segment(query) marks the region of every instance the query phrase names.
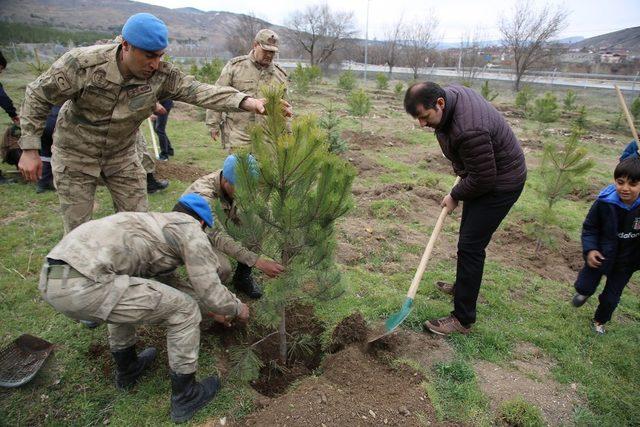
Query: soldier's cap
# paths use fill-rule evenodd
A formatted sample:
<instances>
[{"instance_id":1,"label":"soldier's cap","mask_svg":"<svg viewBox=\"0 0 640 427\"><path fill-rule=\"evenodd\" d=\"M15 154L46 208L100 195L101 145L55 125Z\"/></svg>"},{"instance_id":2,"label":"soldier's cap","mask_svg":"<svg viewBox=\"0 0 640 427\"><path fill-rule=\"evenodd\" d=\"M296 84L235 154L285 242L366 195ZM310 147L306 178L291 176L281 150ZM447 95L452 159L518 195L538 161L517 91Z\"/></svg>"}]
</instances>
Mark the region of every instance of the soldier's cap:
<instances>
[{"instance_id":1,"label":"soldier's cap","mask_svg":"<svg viewBox=\"0 0 640 427\"><path fill-rule=\"evenodd\" d=\"M189 209L195 213L204 221L207 226L212 227L214 222L214 217L210 207L206 200L201 195L194 193L190 193L185 195L184 195L178 199L178 203Z\"/></svg>"},{"instance_id":2,"label":"soldier's cap","mask_svg":"<svg viewBox=\"0 0 640 427\"><path fill-rule=\"evenodd\" d=\"M166 24L154 15L147 13L139 13L133 15L127 20L122 29L122 37L130 44L140 49L153 52L165 49L168 45L168 30Z\"/></svg>"},{"instance_id":3,"label":"soldier's cap","mask_svg":"<svg viewBox=\"0 0 640 427\"><path fill-rule=\"evenodd\" d=\"M269 29L261 29L256 35L254 40L265 50L269 51L278 52L279 38L277 34L273 31Z\"/></svg>"},{"instance_id":4,"label":"soldier's cap","mask_svg":"<svg viewBox=\"0 0 640 427\"><path fill-rule=\"evenodd\" d=\"M237 172L239 160L236 155L232 154L227 157L224 162L223 165L222 175L230 184L235 186L237 179ZM257 161L253 155L249 154L247 157L248 166L251 174L254 178L258 176L258 165Z\"/></svg>"}]
</instances>

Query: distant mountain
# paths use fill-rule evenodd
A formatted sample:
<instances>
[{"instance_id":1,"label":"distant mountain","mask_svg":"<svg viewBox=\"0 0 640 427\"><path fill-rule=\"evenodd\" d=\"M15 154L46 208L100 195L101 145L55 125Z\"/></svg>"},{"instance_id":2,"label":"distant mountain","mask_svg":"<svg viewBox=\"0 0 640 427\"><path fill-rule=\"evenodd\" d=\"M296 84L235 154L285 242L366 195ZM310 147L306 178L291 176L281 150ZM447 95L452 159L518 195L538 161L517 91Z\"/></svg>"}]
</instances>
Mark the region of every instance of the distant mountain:
<instances>
[{"instance_id":1,"label":"distant mountain","mask_svg":"<svg viewBox=\"0 0 640 427\"><path fill-rule=\"evenodd\" d=\"M183 46L200 46L199 50L194 47L193 56L201 55L205 48L207 55L224 53L227 39L235 28L241 28L244 15L227 12L206 12L190 7L173 9L127 0L0 0L2 2L0 20L8 22L29 24L69 30L91 30L105 33L118 34L127 18L133 14L143 12L152 13L167 23L170 29L169 36L174 43ZM271 28L277 31L285 28L261 20L257 20L262 27ZM248 39L255 34L247 34Z\"/></svg>"},{"instance_id":2,"label":"distant mountain","mask_svg":"<svg viewBox=\"0 0 640 427\"><path fill-rule=\"evenodd\" d=\"M571 45L571 49L584 49L596 51L603 50L628 50L632 52L640 53L640 26L625 29L597 36L585 39Z\"/></svg>"},{"instance_id":3,"label":"distant mountain","mask_svg":"<svg viewBox=\"0 0 640 427\"><path fill-rule=\"evenodd\" d=\"M569 37L553 40L556 42L562 44L573 44L581 41L585 39L585 37L579 36L575 36L573 37Z\"/></svg>"},{"instance_id":4,"label":"distant mountain","mask_svg":"<svg viewBox=\"0 0 640 427\"><path fill-rule=\"evenodd\" d=\"M575 37L568 37L566 38L553 40L553 42L563 44L571 44L580 41L584 39L584 37L579 36ZM479 46L483 48L497 46L502 46L502 40L483 40L478 42ZM460 47L460 42L442 42L437 44L437 49L454 49Z\"/></svg>"}]
</instances>

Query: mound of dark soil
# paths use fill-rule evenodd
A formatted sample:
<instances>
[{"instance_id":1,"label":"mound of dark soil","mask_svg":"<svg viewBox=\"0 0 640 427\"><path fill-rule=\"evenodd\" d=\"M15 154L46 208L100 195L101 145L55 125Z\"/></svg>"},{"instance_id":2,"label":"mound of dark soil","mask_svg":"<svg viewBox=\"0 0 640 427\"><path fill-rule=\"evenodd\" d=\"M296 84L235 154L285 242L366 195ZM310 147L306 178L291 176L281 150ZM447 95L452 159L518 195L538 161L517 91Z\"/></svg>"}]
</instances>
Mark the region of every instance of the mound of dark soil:
<instances>
[{"instance_id":1,"label":"mound of dark soil","mask_svg":"<svg viewBox=\"0 0 640 427\"><path fill-rule=\"evenodd\" d=\"M332 334L332 341L329 347L329 353L335 353L343 349L350 344L363 344L367 342L368 332L366 322L360 313L357 312L344 319L337 325Z\"/></svg>"},{"instance_id":2,"label":"mound of dark soil","mask_svg":"<svg viewBox=\"0 0 640 427\"><path fill-rule=\"evenodd\" d=\"M169 179L178 180L187 183L191 183L199 178L212 172L196 166L170 161L165 162L159 161L156 164L156 177L159 179Z\"/></svg>"},{"instance_id":3,"label":"mound of dark soil","mask_svg":"<svg viewBox=\"0 0 640 427\"><path fill-rule=\"evenodd\" d=\"M420 425L421 420L435 421L434 410L425 392L420 385L422 378L409 370L393 368L379 361L375 357L363 352L356 346L350 346L342 351L328 356L322 364L323 374L318 377L310 377L301 381L294 391L274 399L263 408L242 421L242 425L281 426L325 425L330 426L400 425Z\"/></svg>"}]
</instances>

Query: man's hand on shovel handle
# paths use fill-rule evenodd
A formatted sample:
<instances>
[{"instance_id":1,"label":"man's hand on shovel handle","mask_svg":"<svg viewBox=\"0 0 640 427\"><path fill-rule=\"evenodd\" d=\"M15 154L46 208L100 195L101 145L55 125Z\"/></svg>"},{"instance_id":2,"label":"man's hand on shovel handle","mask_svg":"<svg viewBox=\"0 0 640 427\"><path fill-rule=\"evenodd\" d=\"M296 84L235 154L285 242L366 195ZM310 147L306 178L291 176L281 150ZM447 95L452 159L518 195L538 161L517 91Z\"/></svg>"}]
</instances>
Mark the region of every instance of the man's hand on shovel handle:
<instances>
[{"instance_id":1,"label":"man's hand on shovel handle","mask_svg":"<svg viewBox=\"0 0 640 427\"><path fill-rule=\"evenodd\" d=\"M458 201L452 198L451 194L447 194L443 199L440 206L444 208L446 207L447 209L447 213L451 213L458 205Z\"/></svg>"}]
</instances>

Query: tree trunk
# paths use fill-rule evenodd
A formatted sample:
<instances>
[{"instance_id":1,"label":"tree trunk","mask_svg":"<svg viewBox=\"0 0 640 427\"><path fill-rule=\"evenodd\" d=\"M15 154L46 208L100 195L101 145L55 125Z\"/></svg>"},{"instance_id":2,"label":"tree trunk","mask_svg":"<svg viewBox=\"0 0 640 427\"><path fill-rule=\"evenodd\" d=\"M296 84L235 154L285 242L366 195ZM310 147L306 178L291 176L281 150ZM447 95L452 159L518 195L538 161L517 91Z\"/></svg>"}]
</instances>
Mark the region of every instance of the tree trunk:
<instances>
[{"instance_id":1,"label":"tree trunk","mask_svg":"<svg viewBox=\"0 0 640 427\"><path fill-rule=\"evenodd\" d=\"M523 75L516 70L516 75L515 77L514 88L517 93L520 89L520 84L522 76Z\"/></svg>"},{"instance_id":2,"label":"tree trunk","mask_svg":"<svg viewBox=\"0 0 640 427\"><path fill-rule=\"evenodd\" d=\"M287 347L286 324L286 316L285 312L286 308L286 305L283 305L281 312L281 318L279 328L279 353L280 361L283 366L286 365L287 359Z\"/></svg>"}]
</instances>

